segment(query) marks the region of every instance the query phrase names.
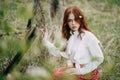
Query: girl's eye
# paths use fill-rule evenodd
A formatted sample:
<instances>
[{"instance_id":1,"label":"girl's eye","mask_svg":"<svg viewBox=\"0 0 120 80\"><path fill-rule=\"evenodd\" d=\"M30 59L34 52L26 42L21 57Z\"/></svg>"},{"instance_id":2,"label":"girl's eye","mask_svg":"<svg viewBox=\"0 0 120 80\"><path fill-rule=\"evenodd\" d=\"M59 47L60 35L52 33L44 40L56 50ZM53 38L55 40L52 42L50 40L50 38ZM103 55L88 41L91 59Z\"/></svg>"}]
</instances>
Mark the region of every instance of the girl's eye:
<instances>
[{"instance_id":1,"label":"girl's eye","mask_svg":"<svg viewBox=\"0 0 120 80\"><path fill-rule=\"evenodd\" d=\"M78 21L80 19L78 18L74 19L68 19L68 22Z\"/></svg>"},{"instance_id":2,"label":"girl's eye","mask_svg":"<svg viewBox=\"0 0 120 80\"><path fill-rule=\"evenodd\" d=\"M72 22L73 20L72 19L68 19L68 22Z\"/></svg>"},{"instance_id":3,"label":"girl's eye","mask_svg":"<svg viewBox=\"0 0 120 80\"><path fill-rule=\"evenodd\" d=\"M79 19L80 18L76 18L75 21L78 21Z\"/></svg>"}]
</instances>

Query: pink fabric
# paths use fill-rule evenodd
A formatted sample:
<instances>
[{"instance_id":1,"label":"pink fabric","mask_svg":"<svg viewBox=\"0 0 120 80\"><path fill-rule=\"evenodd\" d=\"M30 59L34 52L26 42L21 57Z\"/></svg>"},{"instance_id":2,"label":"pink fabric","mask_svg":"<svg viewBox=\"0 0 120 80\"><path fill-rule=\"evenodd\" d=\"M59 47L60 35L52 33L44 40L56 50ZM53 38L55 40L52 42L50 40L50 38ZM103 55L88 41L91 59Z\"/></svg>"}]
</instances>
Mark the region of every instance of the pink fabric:
<instances>
[{"instance_id":1,"label":"pink fabric","mask_svg":"<svg viewBox=\"0 0 120 80\"><path fill-rule=\"evenodd\" d=\"M89 74L91 74L91 78L88 79L86 76L87 75L76 75L77 79L78 80L99 80L99 73L98 69L96 69ZM73 63L73 67L75 67L75 63Z\"/></svg>"},{"instance_id":2,"label":"pink fabric","mask_svg":"<svg viewBox=\"0 0 120 80\"><path fill-rule=\"evenodd\" d=\"M87 78L86 75L76 75L77 79L78 80L99 80L99 74L98 69L96 69L89 74L91 74L91 78Z\"/></svg>"},{"instance_id":3,"label":"pink fabric","mask_svg":"<svg viewBox=\"0 0 120 80\"><path fill-rule=\"evenodd\" d=\"M85 75L75 75L76 79L75 80L99 80L99 72L98 69L95 69L95 70ZM54 73L53 73L53 78L54 80L57 80L63 76L65 69L64 67L60 67L60 68L55 69ZM75 67L75 63L73 63L73 67ZM89 75L90 75L90 76ZM89 76L89 77L88 77Z\"/></svg>"}]
</instances>

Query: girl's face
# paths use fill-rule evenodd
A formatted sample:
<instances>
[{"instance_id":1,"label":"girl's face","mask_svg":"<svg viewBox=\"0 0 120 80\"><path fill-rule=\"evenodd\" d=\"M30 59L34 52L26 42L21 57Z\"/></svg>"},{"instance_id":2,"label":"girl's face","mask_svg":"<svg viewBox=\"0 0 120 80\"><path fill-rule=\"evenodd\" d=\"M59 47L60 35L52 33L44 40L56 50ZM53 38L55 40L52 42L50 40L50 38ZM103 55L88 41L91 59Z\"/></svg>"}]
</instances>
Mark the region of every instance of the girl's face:
<instances>
[{"instance_id":1,"label":"girl's face","mask_svg":"<svg viewBox=\"0 0 120 80\"><path fill-rule=\"evenodd\" d=\"M75 31L79 29L80 25L75 19L75 17L73 13L70 13L68 19L68 24L69 28L73 31Z\"/></svg>"}]
</instances>

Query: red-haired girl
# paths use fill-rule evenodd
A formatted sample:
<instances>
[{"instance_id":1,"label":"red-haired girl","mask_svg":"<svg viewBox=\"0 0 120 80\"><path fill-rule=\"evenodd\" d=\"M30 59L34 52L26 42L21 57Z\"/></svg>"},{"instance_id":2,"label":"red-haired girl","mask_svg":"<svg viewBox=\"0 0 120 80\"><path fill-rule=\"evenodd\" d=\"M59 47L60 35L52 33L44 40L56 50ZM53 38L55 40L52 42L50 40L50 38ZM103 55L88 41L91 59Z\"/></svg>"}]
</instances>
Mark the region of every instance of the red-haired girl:
<instances>
[{"instance_id":1,"label":"red-haired girl","mask_svg":"<svg viewBox=\"0 0 120 80\"><path fill-rule=\"evenodd\" d=\"M55 78L59 78L61 75L66 74L75 75L77 78L77 80L98 80L99 78L98 66L103 62L104 58L102 51L99 44L100 43L98 39L95 36L90 30L84 16L82 12L78 7L74 6L70 6L65 10L64 15L62 29L62 33L63 37L67 40L67 44L66 48L64 52L62 52L55 47L52 43L47 40L48 33L46 28L43 30L44 34L44 42L46 46L49 50L51 54L58 57L61 56L67 59L67 67L63 68L59 68L55 70L54 76Z\"/></svg>"}]
</instances>

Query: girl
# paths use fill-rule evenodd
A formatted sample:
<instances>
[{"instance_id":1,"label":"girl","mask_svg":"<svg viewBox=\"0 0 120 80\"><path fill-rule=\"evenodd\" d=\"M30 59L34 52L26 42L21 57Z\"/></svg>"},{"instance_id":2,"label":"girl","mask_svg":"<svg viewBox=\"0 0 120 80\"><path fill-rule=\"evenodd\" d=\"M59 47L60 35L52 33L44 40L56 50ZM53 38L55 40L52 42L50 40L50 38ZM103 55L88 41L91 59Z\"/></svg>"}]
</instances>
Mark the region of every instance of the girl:
<instances>
[{"instance_id":1,"label":"girl","mask_svg":"<svg viewBox=\"0 0 120 80\"><path fill-rule=\"evenodd\" d=\"M95 36L90 30L88 26L84 16L82 12L79 8L75 6L70 6L72 7L68 7L65 11L63 20L62 31L63 39L64 37L67 41L67 45L66 48L64 52L59 51L54 45L47 40L48 33L46 28L43 30L44 36L44 42L46 46L49 50L51 54L58 57L61 56L67 59L67 67L63 68L56 69L56 70L53 77L58 78L62 75L65 74L69 74L76 75L77 79L78 80L98 80L99 78L99 73L97 67L102 63L104 58L103 55L103 54L99 45L100 42L99 41Z\"/></svg>"}]
</instances>

